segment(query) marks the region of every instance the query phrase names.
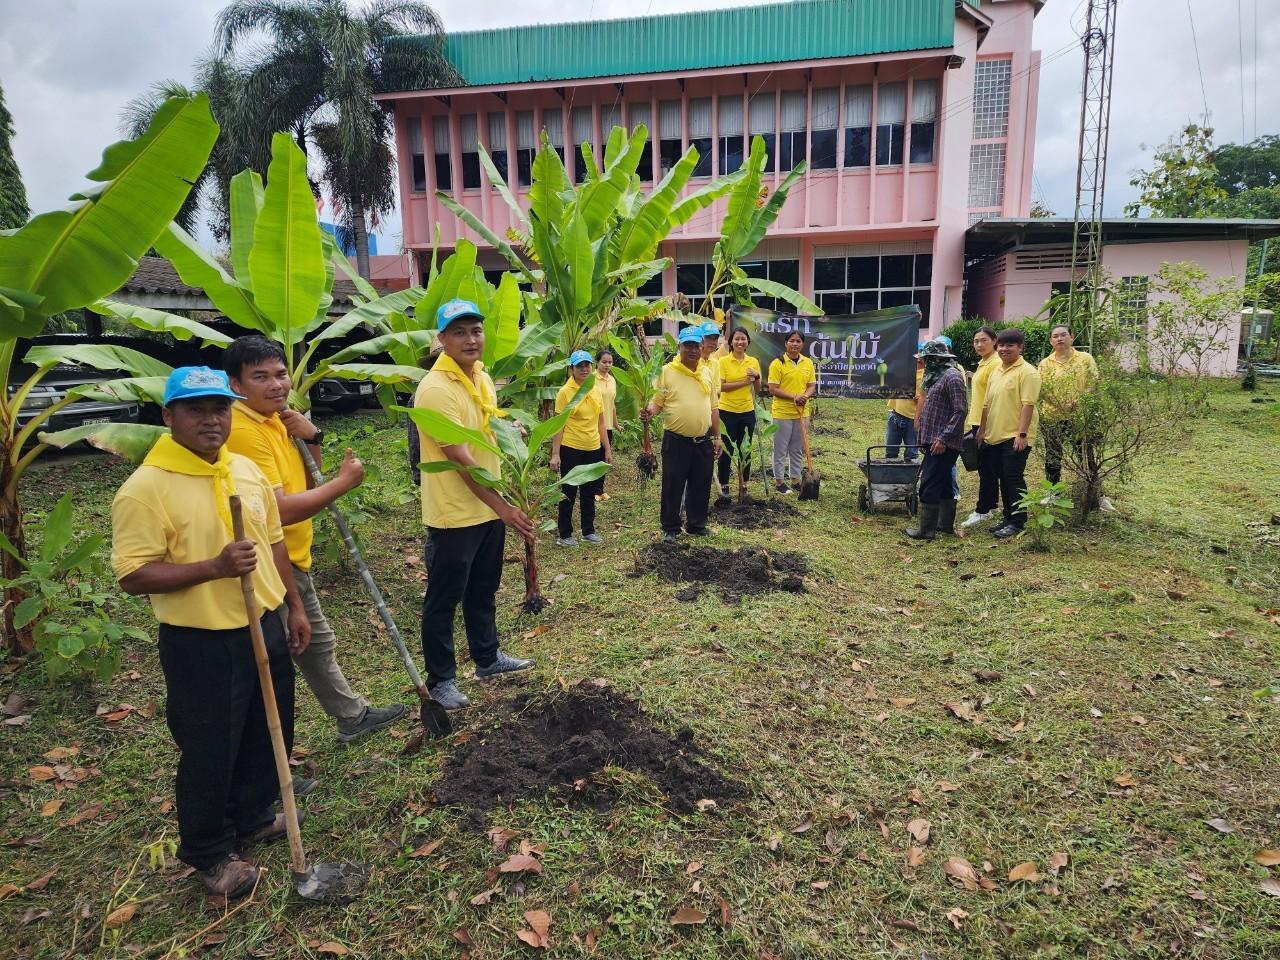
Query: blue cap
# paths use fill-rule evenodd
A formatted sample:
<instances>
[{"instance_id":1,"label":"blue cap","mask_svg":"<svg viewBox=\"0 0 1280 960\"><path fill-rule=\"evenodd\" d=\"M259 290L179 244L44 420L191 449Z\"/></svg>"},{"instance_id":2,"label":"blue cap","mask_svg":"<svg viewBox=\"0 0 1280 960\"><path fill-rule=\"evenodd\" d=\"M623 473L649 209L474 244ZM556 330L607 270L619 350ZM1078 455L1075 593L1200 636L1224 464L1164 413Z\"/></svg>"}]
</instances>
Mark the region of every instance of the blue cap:
<instances>
[{"instance_id":1,"label":"blue cap","mask_svg":"<svg viewBox=\"0 0 1280 960\"><path fill-rule=\"evenodd\" d=\"M163 404L167 406L174 401L214 396L237 400L245 398L231 390L228 375L223 371L204 366L185 366L174 369L168 378L163 398Z\"/></svg>"},{"instance_id":2,"label":"blue cap","mask_svg":"<svg viewBox=\"0 0 1280 960\"><path fill-rule=\"evenodd\" d=\"M701 325L690 325L680 330L677 338L679 343L701 343L704 338L703 329Z\"/></svg>"},{"instance_id":3,"label":"blue cap","mask_svg":"<svg viewBox=\"0 0 1280 960\"><path fill-rule=\"evenodd\" d=\"M590 353L584 350L577 350L572 353L569 359L569 366L574 367L581 363L592 363L593 359Z\"/></svg>"},{"instance_id":4,"label":"blue cap","mask_svg":"<svg viewBox=\"0 0 1280 960\"><path fill-rule=\"evenodd\" d=\"M949 336L943 335L939 335L936 339L942 342L946 345L948 349L952 348L953 344L952 340Z\"/></svg>"},{"instance_id":5,"label":"blue cap","mask_svg":"<svg viewBox=\"0 0 1280 960\"><path fill-rule=\"evenodd\" d=\"M701 326L701 330L703 337L717 337L721 335L721 330L719 326L712 321L706 321Z\"/></svg>"},{"instance_id":6,"label":"blue cap","mask_svg":"<svg viewBox=\"0 0 1280 960\"><path fill-rule=\"evenodd\" d=\"M473 302L458 298L454 298L441 305L437 311L436 317L437 331L443 331L455 320L466 317L472 317L482 320L485 318L479 309Z\"/></svg>"}]
</instances>

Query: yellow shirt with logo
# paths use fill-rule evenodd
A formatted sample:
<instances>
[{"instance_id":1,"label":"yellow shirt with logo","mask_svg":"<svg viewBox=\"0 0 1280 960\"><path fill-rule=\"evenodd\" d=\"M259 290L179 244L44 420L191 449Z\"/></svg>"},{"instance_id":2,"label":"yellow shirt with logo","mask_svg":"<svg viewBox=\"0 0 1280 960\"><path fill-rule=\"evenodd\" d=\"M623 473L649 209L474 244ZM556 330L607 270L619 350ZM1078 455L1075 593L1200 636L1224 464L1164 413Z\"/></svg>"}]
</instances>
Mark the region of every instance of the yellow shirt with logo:
<instances>
[{"instance_id":1,"label":"yellow shirt with logo","mask_svg":"<svg viewBox=\"0 0 1280 960\"><path fill-rule=\"evenodd\" d=\"M710 366L701 362L696 371L691 371L677 358L665 365L655 381L653 405L657 410L665 413L665 429L679 435L692 438L703 437L710 431L714 391Z\"/></svg>"},{"instance_id":2,"label":"yellow shirt with logo","mask_svg":"<svg viewBox=\"0 0 1280 960\"><path fill-rule=\"evenodd\" d=\"M489 412L497 410L496 392L492 380L480 361L476 361L474 385L448 354L442 354L432 369L422 379L415 394L415 408L435 410L458 424L471 430L487 431ZM422 513L424 525L435 528L457 528L475 525L497 519L492 509L473 494L457 470L437 473L421 472ZM433 462L447 459L438 443L419 429L422 462ZM500 461L496 454L474 446L470 451L477 465L496 475L500 475Z\"/></svg>"},{"instance_id":3,"label":"yellow shirt with logo","mask_svg":"<svg viewBox=\"0 0 1280 960\"><path fill-rule=\"evenodd\" d=\"M112 538L111 561L117 581L153 562L188 564L216 558L233 538L215 503L215 478L174 473L153 465L142 465L118 489L112 505ZM264 611L274 610L284 602L285 588L274 562L272 546L283 538L273 486L251 459L232 453L230 471L235 490L241 497L246 536L256 544L257 564L252 576L258 602ZM248 623L239 577L213 580L168 593L149 596L156 619L167 625L214 630L244 629Z\"/></svg>"},{"instance_id":4,"label":"yellow shirt with logo","mask_svg":"<svg viewBox=\"0 0 1280 960\"><path fill-rule=\"evenodd\" d=\"M1043 398L1041 406L1043 416L1051 419L1068 412L1098 378L1099 374L1094 356L1073 348L1067 361L1061 361L1052 352L1037 365L1042 380Z\"/></svg>"},{"instance_id":5,"label":"yellow shirt with logo","mask_svg":"<svg viewBox=\"0 0 1280 960\"><path fill-rule=\"evenodd\" d=\"M1027 444L1035 443L1039 416L1036 407L1040 396L1041 380L1039 372L1024 359L1020 358L1007 368L1002 364L994 370L990 376L985 402L986 416L985 443L996 444L1016 437L1019 431L1020 419L1024 406L1031 405L1032 414L1027 431Z\"/></svg>"},{"instance_id":6,"label":"yellow shirt with logo","mask_svg":"<svg viewBox=\"0 0 1280 960\"><path fill-rule=\"evenodd\" d=\"M605 425L607 429L617 429L618 425L616 408L617 382L611 373L608 377L597 371L596 376L596 389L600 395L605 416Z\"/></svg>"},{"instance_id":7,"label":"yellow shirt with logo","mask_svg":"<svg viewBox=\"0 0 1280 960\"><path fill-rule=\"evenodd\" d=\"M802 355L794 363L785 355L772 361L769 368L768 383L777 386L786 393L797 395L803 394L810 383L816 383L816 370L812 361L809 357ZM772 417L776 420L793 420L800 419L799 409L794 402L774 396L771 407Z\"/></svg>"},{"instance_id":8,"label":"yellow shirt with logo","mask_svg":"<svg viewBox=\"0 0 1280 960\"><path fill-rule=\"evenodd\" d=\"M228 451L246 456L257 465L274 488L282 490L285 496L307 491L306 471L301 456L278 415L263 416L239 400L232 407L232 423L227 445ZM313 521L309 518L284 527L284 539L292 564L303 571L310 570L312 563Z\"/></svg>"},{"instance_id":9,"label":"yellow shirt with logo","mask_svg":"<svg viewBox=\"0 0 1280 960\"><path fill-rule=\"evenodd\" d=\"M740 363L731 353L718 359L718 369L721 384L747 379L748 371L753 371L758 375L762 374L758 358L746 355ZM724 412L745 413L754 411L754 385L749 383L743 386L726 391L722 389L719 402L719 409Z\"/></svg>"},{"instance_id":10,"label":"yellow shirt with logo","mask_svg":"<svg viewBox=\"0 0 1280 960\"><path fill-rule=\"evenodd\" d=\"M710 373L714 396L715 396L715 403L718 405L722 380L718 359L713 353L710 357L699 359L699 369L705 369Z\"/></svg>"},{"instance_id":11,"label":"yellow shirt with logo","mask_svg":"<svg viewBox=\"0 0 1280 960\"><path fill-rule=\"evenodd\" d=\"M594 388L573 408L563 430L561 445L583 451L592 451L600 449L602 445L599 431L599 419L603 411L602 400L598 388ZM557 414L562 413L579 389L579 385L571 379L558 392L555 402L555 410Z\"/></svg>"},{"instance_id":12,"label":"yellow shirt with logo","mask_svg":"<svg viewBox=\"0 0 1280 960\"><path fill-rule=\"evenodd\" d=\"M922 390L923 369L916 371L916 379L915 394L910 399L902 398L889 399L888 408L893 411L908 419L914 420L917 413L917 398Z\"/></svg>"},{"instance_id":13,"label":"yellow shirt with logo","mask_svg":"<svg viewBox=\"0 0 1280 960\"><path fill-rule=\"evenodd\" d=\"M967 426L976 427L980 425L982 412L991 373L1002 364L999 357L994 351L980 361L972 377L970 388L970 399L967 420Z\"/></svg>"}]
</instances>

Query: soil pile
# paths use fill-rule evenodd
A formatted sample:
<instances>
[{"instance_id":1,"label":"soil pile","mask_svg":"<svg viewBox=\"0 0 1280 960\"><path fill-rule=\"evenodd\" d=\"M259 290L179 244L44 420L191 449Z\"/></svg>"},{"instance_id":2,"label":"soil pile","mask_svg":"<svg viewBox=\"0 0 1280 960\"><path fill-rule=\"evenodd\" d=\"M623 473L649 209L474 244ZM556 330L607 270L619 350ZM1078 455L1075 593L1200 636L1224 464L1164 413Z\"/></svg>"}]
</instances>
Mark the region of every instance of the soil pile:
<instances>
[{"instance_id":1,"label":"soil pile","mask_svg":"<svg viewBox=\"0 0 1280 960\"><path fill-rule=\"evenodd\" d=\"M792 504L780 499L761 500L749 497L744 503L740 503L735 499L728 503L717 502L712 506L711 517L717 523L740 529L757 529L781 526L798 516L799 512Z\"/></svg>"},{"instance_id":2,"label":"soil pile","mask_svg":"<svg viewBox=\"0 0 1280 960\"><path fill-rule=\"evenodd\" d=\"M743 596L778 590L799 593L805 590L802 578L808 571L807 559L797 552L767 550L760 547L746 547L730 550L690 545L680 542L672 544L661 542L651 545L642 555L637 570L638 574L652 572L665 581L690 584L675 595L679 600L695 601L704 587L716 587L726 601L737 602Z\"/></svg>"},{"instance_id":3,"label":"soil pile","mask_svg":"<svg viewBox=\"0 0 1280 960\"><path fill-rule=\"evenodd\" d=\"M435 791L439 804L462 806L471 825L483 826L494 807L551 793L571 802L606 810L614 800L606 784L593 782L592 776L609 765L648 775L668 797L670 809L682 814L694 811L700 799L725 800L743 795L743 787L708 766L688 727L671 734L653 725L636 702L617 692L590 682L553 694L523 694L497 705L492 720L496 725L471 737L445 764L443 776Z\"/></svg>"}]
</instances>

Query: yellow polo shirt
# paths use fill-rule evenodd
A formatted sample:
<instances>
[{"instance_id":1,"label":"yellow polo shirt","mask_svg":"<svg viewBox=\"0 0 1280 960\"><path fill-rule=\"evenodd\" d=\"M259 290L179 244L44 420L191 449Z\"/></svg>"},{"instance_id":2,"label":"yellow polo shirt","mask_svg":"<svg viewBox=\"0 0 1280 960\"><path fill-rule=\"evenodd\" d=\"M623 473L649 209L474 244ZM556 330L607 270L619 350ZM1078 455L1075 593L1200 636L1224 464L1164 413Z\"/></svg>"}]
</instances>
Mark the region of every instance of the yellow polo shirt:
<instances>
[{"instance_id":1,"label":"yellow polo shirt","mask_svg":"<svg viewBox=\"0 0 1280 960\"><path fill-rule=\"evenodd\" d=\"M1024 359L1020 358L1008 368L1001 364L990 375L985 403L986 413L986 425L985 442L992 444L999 443L1017 436L1022 410L1025 405L1031 405L1033 410L1027 431L1027 443L1034 443L1037 433L1039 415L1036 409L1040 394L1041 380L1039 372Z\"/></svg>"},{"instance_id":2,"label":"yellow polo shirt","mask_svg":"<svg viewBox=\"0 0 1280 960\"><path fill-rule=\"evenodd\" d=\"M152 562L193 563L215 558L232 539L215 502L214 478L173 473L156 466L142 465L118 489L112 505L112 538L111 561L117 581ZM251 459L232 453L230 457L232 482L242 501L246 537L256 544L257 566L252 576L257 599L264 612L276 609L283 603L286 592L273 558L272 545L283 538L273 486ZM249 624L239 577L214 580L149 598L157 621L174 626L216 630L243 629Z\"/></svg>"},{"instance_id":3,"label":"yellow polo shirt","mask_svg":"<svg viewBox=\"0 0 1280 960\"><path fill-rule=\"evenodd\" d=\"M718 367L721 384L744 379L748 376L748 371L754 371L758 376L761 372L758 359L746 354L740 363L731 353L718 359ZM731 390L720 392L719 409L724 412L746 413L754 410L753 385L749 384Z\"/></svg>"},{"instance_id":4,"label":"yellow polo shirt","mask_svg":"<svg viewBox=\"0 0 1280 960\"><path fill-rule=\"evenodd\" d=\"M605 424L607 429L617 429L618 424L616 409L617 381L611 374L606 376L596 371L596 389L600 396L605 416Z\"/></svg>"},{"instance_id":5,"label":"yellow polo shirt","mask_svg":"<svg viewBox=\"0 0 1280 960\"><path fill-rule=\"evenodd\" d=\"M307 490L306 473L301 456L278 415L264 416L256 412L245 403L237 401L232 407L232 426L227 442L228 450L249 458L258 466L272 486L288 496ZM303 571L310 570L312 563L313 524L311 518L284 527L284 538L291 563Z\"/></svg>"},{"instance_id":6,"label":"yellow polo shirt","mask_svg":"<svg viewBox=\"0 0 1280 960\"><path fill-rule=\"evenodd\" d=\"M424 525L436 528L457 528L476 525L498 518L492 509L473 494L457 470L438 473L421 472L422 513ZM488 416L465 382L470 380L447 354L442 354L432 369L421 380L415 394L415 408L435 410L466 428L479 431L488 429ZM492 380L480 361L476 361L474 389L493 412L497 410L496 393ZM419 430L422 462L434 462L448 459L435 440ZM497 455L481 448L472 448L471 453L477 464L496 475L500 475L500 462Z\"/></svg>"},{"instance_id":7,"label":"yellow polo shirt","mask_svg":"<svg viewBox=\"0 0 1280 960\"><path fill-rule=\"evenodd\" d=\"M970 388L970 399L967 417L967 427L976 427L980 425L982 412L991 373L1002 364L998 355L994 351L989 355L980 361L972 377Z\"/></svg>"},{"instance_id":8,"label":"yellow polo shirt","mask_svg":"<svg viewBox=\"0 0 1280 960\"><path fill-rule=\"evenodd\" d=\"M915 395L909 399L897 398L888 400L888 408L893 411L908 419L914 420L917 413L917 396L921 393L922 387L923 370L917 369L916 374Z\"/></svg>"},{"instance_id":9,"label":"yellow polo shirt","mask_svg":"<svg viewBox=\"0 0 1280 960\"><path fill-rule=\"evenodd\" d=\"M808 385L816 382L816 370L812 361L809 357L802 355L794 363L784 354L770 363L767 383L777 386L785 392L796 395L804 393ZM771 409L773 420L793 420L800 419L799 410L794 402L773 397Z\"/></svg>"},{"instance_id":10,"label":"yellow polo shirt","mask_svg":"<svg viewBox=\"0 0 1280 960\"><path fill-rule=\"evenodd\" d=\"M602 447L599 431L599 419L603 411L602 399L597 388L593 389L574 407L563 430L562 445L583 451L594 451ZM558 392L555 402L555 410L557 414L562 413L579 389L579 385L571 379Z\"/></svg>"},{"instance_id":11,"label":"yellow polo shirt","mask_svg":"<svg viewBox=\"0 0 1280 960\"><path fill-rule=\"evenodd\" d=\"M665 413L665 429L682 436L694 438L704 436L710 431L714 389L709 365L700 362L696 372L690 371L676 358L664 366L655 382L653 404L657 410Z\"/></svg>"},{"instance_id":12,"label":"yellow polo shirt","mask_svg":"<svg viewBox=\"0 0 1280 960\"><path fill-rule=\"evenodd\" d=\"M699 369L705 369L709 371L716 403L718 404L720 393L720 387L722 380L718 359L714 353L706 358L700 358L699 363Z\"/></svg>"},{"instance_id":13,"label":"yellow polo shirt","mask_svg":"<svg viewBox=\"0 0 1280 960\"><path fill-rule=\"evenodd\" d=\"M1044 393L1044 397L1041 405L1043 416L1050 419L1060 416L1070 410L1081 396L1090 389L1100 375L1093 355L1073 349L1067 361L1060 361L1053 352L1045 357L1038 366Z\"/></svg>"}]
</instances>

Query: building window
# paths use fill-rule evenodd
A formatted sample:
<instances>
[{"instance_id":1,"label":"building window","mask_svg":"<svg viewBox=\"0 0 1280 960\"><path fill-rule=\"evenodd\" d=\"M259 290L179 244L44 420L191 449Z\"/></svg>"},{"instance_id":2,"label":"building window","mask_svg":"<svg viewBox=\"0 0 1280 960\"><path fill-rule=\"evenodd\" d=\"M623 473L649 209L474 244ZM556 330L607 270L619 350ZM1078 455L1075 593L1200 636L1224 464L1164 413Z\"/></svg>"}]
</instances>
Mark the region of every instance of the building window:
<instances>
[{"instance_id":1,"label":"building window","mask_svg":"<svg viewBox=\"0 0 1280 960\"><path fill-rule=\"evenodd\" d=\"M767 155L766 172L770 172L775 168L776 140L775 95L771 92L750 99L748 109L749 132L753 140L756 135L762 137Z\"/></svg>"},{"instance_id":2,"label":"building window","mask_svg":"<svg viewBox=\"0 0 1280 960\"><path fill-rule=\"evenodd\" d=\"M834 88L813 90L813 122L810 137L810 161L813 169L834 169L837 164L837 145L839 122L839 88Z\"/></svg>"},{"instance_id":3,"label":"building window","mask_svg":"<svg viewBox=\"0 0 1280 960\"><path fill-rule=\"evenodd\" d=\"M488 150L492 163L504 182L508 179L509 165L507 145L506 113L489 113L488 118L488 125L489 141Z\"/></svg>"},{"instance_id":4,"label":"building window","mask_svg":"<svg viewBox=\"0 0 1280 960\"><path fill-rule=\"evenodd\" d=\"M582 144L586 144L591 148L593 141L592 118L592 107L574 107L571 112L571 120L572 142L574 159L573 164L575 183L584 183L587 178L587 162L583 156Z\"/></svg>"},{"instance_id":5,"label":"building window","mask_svg":"<svg viewBox=\"0 0 1280 960\"><path fill-rule=\"evenodd\" d=\"M656 132L652 123L651 107L649 103L632 103L628 107L629 125L632 132L640 125L645 126L648 132L648 137L642 149L641 156L637 170L637 174L641 182L651 182L653 175L653 150L652 145Z\"/></svg>"},{"instance_id":6,"label":"building window","mask_svg":"<svg viewBox=\"0 0 1280 960\"><path fill-rule=\"evenodd\" d=\"M936 128L938 112L939 80L933 79L921 79L914 81L912 91L912 116L910 158L911 164L932 164L935 160Z\"/></svg>"},{"instance_id":7,"label":"building window","mask_svg":"<svg viewBox=\"0 0 1280 960\"><path fill-rule=\"evenodd\" d=\"M480 189L481 179L478 149L478 120L475 114L460 116L460 129L463 184L464 189Z\"/></svg>"},{"instance_id":8,"label":"building window","mask_svg":"<svg viewBox=\"0 0 1280 960\"><path fill-rule=\"evenodd\" d=\"M516 112L516 132L517 146L516 157L517 181L520 186L530 186L532 181L532 164L537 151L537 144L533 112L529 111Z\"/></svg>"},{"instance_id":9,"label":"building window","mask_svg":"<svg viewBox=\"0 0 1280 960\"><path fill-rule=\"evenodd\" d=\"M710 98L691 99L688 104L689 147L696 149L700 155L691 177L711 177L713 159L712 142L712 111Z\"/></svg>"},{"instance_id":10,"label":"building window","mask_svg":"<svg viewBox=\"0 0 1280 960\"><path fill-rule=\"evenodd\" d=\"M679 161L684 152L682 136L681 102L677 101L666 101L659 104L659 144L661 171L663 175L670 171Z\"/></svg>"},{"instance_id":11,"label":"building window","mask_svg":"<svg viewBox=\"0 0 1280 960\"><path fill-rule=\"evenodd\" d=\"M448 117L433 117L432 131L433 138L435 186L437 190L449 191L453 189L452 178L450 132Z\"/></svg>"},{"instance_id":12,"label":"building window","mask_svg":"<svg viewBox=\"0 0 1280 960\"><path fill-rule=\"evenodd\" d=\"M690 302L690 311L696 313L700 310L708 289L709 279L713 272L713 266L708 263L676 263L676 282L677 290L688 297Z\"/></svg>"},{"instance_id":13,"label":"building window","mask_svg":"<svg viewBox=\"0 0 1280 960\"><path fill-rule=\"evenodd\" d=\"M906 94L906 86L904 82L879 84L878 91L876 131L876 166L889 166L903 164L903 149L905 122Z\"/></svg>"},{"instance_id":14,"label":"building window","mask_svg":"<svg viewBox=\"0 0 1280 960\"><path fill-rule=\"evenodd\" d=\"M721 176L734 172L742 166L744 159L744 102L742 96L720 97L718 104L718 169Z\"/></svg>"},{"instance_id":15,"label":"building window","mask_svg":"<svg viewBox=\"0 0 1280 960\"><path fill-rule=\"evenodd\" d=\"M663 274L658 274L650 279L636 291L636 297L651 302L660 299L663 295ZM663 316L660 314L643 325L644 335L655 337L661 336L663 331Z\"/></svg>"},{"instance_id":16,"label":"building window","mask_svg":"<svg viewBox=\"0 0 1280 960\"><path fill-rule=\"evenodd\" d=\"M872 105L872 87L868 85L847 87L845 96L844 163L845 168L861 168L870 167Z\"/></svg>"},{"instance_id":17,"label":"building window","mask_svg":"<svg viewBox=\"0 0 1280 960\"><path fill-rule=\"evenodd\" d=\"M1126 276L1121 278L1117 303L1117 320L1122 329L1128 330L1135 335L1146 327L1148 320L1148 304L1149 278L1145 276Z\"/></svg>"},{"instance_id":18,"label":"building window","mask_svg":"<svg viewBox=\"0 0 1280 960\"><path fill-rule=\"evenodd\" d=\"M622 126L622 109L620 103L610 105L601 105L600 110L600 123L602 143L602 150L608 142L613 128Z\"/></svg>"},{"instance_id":19,"label":"building window","mask_svg":"<svg viewBox=\"0 0 1280 960\"><path fill-rule=\"evenodd\" d=\"M992 144L972 144L971 149L971 158L969 180L969 207L976 208L1000 207L1003 201L1005 170L1006 146L1003 142Z\"/></svg>"},{"instance_id":20,"label":"building window","mask_svg":"<svg viewBox=\"0 0 1280 960\"><path fill-rule=\"evenodd\" d=\"M563 112L558 109L543 111L543 130L546 134L548 142L558 155L563 164L565 157Z\"/></svg>"},{"instance_id":21,"label":"building window","mask_svg":"<svg viewBox=\"0 0 1280 960\"><path fill-rule=\"evenodd\" d=\"M421 117L408 117L406 123L408 136L411 168L411 192L416 193L424 193L426 189L426 179L425 150Z\"/></svg>"},{"instance_id":22,"label":"building window","mask_svg":"<svg viewBox=\"0 0 1280 960\"><path fill-rule=\"evenodd\" d=\"M814 253L814 299L829 314L858 313L911 304L921 306L921 326L926 326L930 307L930 287L932 276L932 253L903 253L900 245L884 252L878 247L816 247Z\"/></svg>"},{"instance_id":23,"label":"building window","mask_svg":"<svg viewBox=\"0 0 1280 960\"><path fill-rule=\"evenodd\" d=\"M791 258L739 262L739 267L750 277L771 280L799 290L799 259ZM789 303L759 294L753 294L752 299L755 306L771 310L785 312L793 309Z\"/></svg>"},{"instance_id":24,"label":"building window","mask_svg":"<svg viewBox=\"0 0 1280 960\"><path fill-rule=\"evenodd\" d=\"M779 171L784 172L791 170L806 158L806 141L807 99L804 92L787 91L782 93L780 108Z\"/></svg>"},{"instance_id":25,"label":"building window","mask_svg":"<svg viewBox=\"0 0 1280 960\"><path fill-rule=\"evenodd\" d=\"M1011 59L979 60L975 67L974 98L974 140L1003 138L1007 136L1011 71Z\"/></svg>"}]
</instances>

